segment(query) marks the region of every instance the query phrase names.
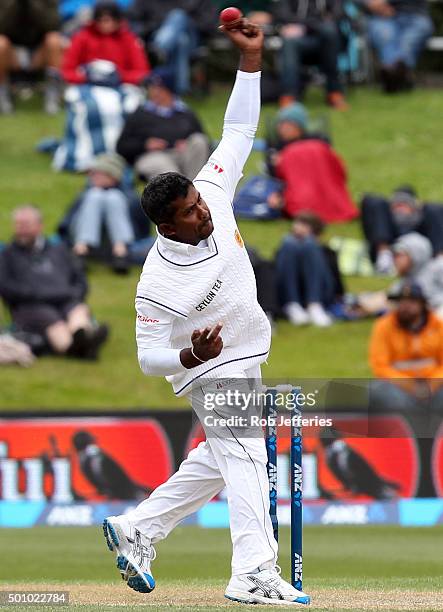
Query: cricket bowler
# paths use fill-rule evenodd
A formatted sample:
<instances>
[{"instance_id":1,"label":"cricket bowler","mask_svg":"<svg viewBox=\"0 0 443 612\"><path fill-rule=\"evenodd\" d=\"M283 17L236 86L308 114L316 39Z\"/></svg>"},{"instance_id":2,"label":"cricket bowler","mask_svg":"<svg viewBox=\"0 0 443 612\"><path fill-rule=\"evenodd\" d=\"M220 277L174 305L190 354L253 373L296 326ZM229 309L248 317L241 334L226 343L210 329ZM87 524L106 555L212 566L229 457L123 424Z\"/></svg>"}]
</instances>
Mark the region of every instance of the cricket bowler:
<instances>
[{"instance_id":1,"label":"cricket bowler","mask_svg":"<svg viewBox=\"0 0 443 612\"><path fill-rule=\"evenodd\" d=\"M255 276L234 217L232 203L235 190L252 147L260 112L260 85L263 32L243 18L234 29L223 25L222 30L240 51L240 65L226 111L221 142L193 182L178 173L165 173L154 178L145 188L141 200L143 209L157 227L158 237L145 262L136 293L136 330L139 364L145 375L165 375L177 396L187 396L194 408L209 390L220 388L220 380L261 381L260 364L266 360L270 349L271 331L266 315L257 302ZM147 594L156 587L150 564L156 556L153 544L165 538L180 521L200 508L226 487L233 549L231 577L224 594L228 599L244 603L296 605L309 603L309 597L282 579L277 564L277 548L269 513L269 485L267 473L267 455L263 436L238 437L233 429L228 435L210 435L191 452L175 474L126 515L107 517L103 525L108 547L117 554L117 566L130 588Z\"/></svg>"}]
</instances>

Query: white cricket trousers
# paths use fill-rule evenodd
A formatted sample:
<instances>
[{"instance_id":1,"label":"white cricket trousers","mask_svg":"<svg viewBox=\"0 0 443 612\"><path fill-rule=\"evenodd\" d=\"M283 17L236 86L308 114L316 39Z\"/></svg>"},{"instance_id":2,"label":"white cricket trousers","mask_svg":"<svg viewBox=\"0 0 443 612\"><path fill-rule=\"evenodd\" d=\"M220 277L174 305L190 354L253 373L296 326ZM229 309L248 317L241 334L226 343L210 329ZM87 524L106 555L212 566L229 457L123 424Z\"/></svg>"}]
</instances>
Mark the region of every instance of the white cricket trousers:
<instances>
[{"instance_id":1,"label":"white cricket trousers","mask_svg":"<svg viewBox=\"0 0 443 612\"><path fill-rule=\"evenodd\" d=\"M186 517L196 511L215 496L226 486L230 518L230 526L233 549L232 562L232 575L248 573L260 567L273 567L277 559L277 544L274 538L269 512L269 485L267 473L267 454L263 437L240 438L207 436L207 440L191 451L178 470L168 481L156 488L150 496L126 515L130 523L154 543L165 538L176 525ZM230 378L261 379L259 366ZM208 384L203 386L206 393Z\"/></svg>"}]
</instances>

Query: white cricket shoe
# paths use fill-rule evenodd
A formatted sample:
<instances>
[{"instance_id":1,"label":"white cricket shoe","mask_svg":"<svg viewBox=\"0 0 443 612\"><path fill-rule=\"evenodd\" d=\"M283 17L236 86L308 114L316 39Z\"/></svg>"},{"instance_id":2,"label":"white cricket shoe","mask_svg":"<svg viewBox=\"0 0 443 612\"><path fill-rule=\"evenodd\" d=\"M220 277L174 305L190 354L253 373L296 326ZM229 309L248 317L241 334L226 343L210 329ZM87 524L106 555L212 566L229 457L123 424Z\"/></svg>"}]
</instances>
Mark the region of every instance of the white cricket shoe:
<instances>
[{"instance_id":1,"label":"white cricket shoe","mask_svg":"<svg viewBox=\"0 0 443 612\"><path fill-rule=\"evenodd\" d=\"M283 580L279 574L279 569L266 569L255 573L232 576L225 592L225 598L242 603L253 604L288 605L308 605L310 602L310 597L303 592L296 589L287 582Z\"/></svg>"},{"instance_id":2,"label":"white cricket shoe","mask_svg":"<svg viewBox=\"0 0 443 612\"><path fill-rule=\"evenodd\" d=\"M155 587L155 581L152 575L150 565L152 560L154 560L156 555L155 550L151 545L149 539L132 526L124 515L118 516L110 516L103 521L103 530L109 550L117 552L117 567L121 573L122 579L126 581L129 587L136 591L147 593L151 592Z\"/></svg>"}]
</instances>

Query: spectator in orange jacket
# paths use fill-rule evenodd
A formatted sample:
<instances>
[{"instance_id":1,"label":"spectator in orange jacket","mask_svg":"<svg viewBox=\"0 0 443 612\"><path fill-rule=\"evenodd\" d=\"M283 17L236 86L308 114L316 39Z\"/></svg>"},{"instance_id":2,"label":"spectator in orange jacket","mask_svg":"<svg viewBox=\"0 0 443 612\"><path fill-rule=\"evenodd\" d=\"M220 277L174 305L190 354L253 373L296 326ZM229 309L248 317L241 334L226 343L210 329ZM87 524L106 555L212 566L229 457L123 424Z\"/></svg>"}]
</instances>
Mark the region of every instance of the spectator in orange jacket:
<instances>
[{"instance_id":1,"label":"spectator in orange jacket","mask_svg":"<svg viewBox=\"0 0 443 612\"><path fill-rule=\"evenodd\" d=\"M122 83L137 85L148 75L150 68L145 52L141 43L129 29L123 19L123 14L120 8L115 2L105 1L98 3L95 8L92 22L83 28L73 37L72 42L64 56L62 66L62 75L65 81L72 84L80 84L91 83L110 86L116 86ZM113 64L112 78L105 79L101 76L97 79L97 71L93 69L96 60L104 60Z\"/></svg>"},{"instance_id":2,"label":"spectator in orange jacket","mask_svg":"<svg viewBox=\"0 0 443 612\"><path fill-rule=\"evenodd\" d=\"M369 359L374 376L379 379L385 379L374 384L371 389L371 404L372 408L394 409L422 409L426 406L443 409L443 323L429 308L421 287L413 283L407 283L402 286L398 294L392 298L398 300L395 310L379 319L374 326L370 342Z\"/></svg>"}]
</instances>

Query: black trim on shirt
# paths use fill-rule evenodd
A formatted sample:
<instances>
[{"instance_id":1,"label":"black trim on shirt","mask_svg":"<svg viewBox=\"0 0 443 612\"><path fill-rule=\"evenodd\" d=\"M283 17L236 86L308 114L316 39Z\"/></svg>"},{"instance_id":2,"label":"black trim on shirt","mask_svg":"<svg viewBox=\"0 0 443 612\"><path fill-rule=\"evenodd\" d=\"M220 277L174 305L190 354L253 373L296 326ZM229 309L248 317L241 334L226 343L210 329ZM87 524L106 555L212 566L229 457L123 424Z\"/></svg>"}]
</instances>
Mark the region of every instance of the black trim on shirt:
<instances>
[{"instance_id":1,"label":"black trim on shirt","mask_svg":"<svg viewBox=\"0 0 443 612\"><path fill-rule=\"evenodd\" d=\"M215 246L216 252L208 257L202 259L198 261L187 264L181 264L168 259L160 252L158 242L157 245L157 251L161 258L170 263L177 266L182 267L187 267L199 264L203 262L207 261L216 256L219 254L217 245L215 240L216 239L211 236Z\"/></svg>"},{"instance_id":2,"label":"black trim on shirt","mask_svg":"<svg viewBox=\"0 0 443 612\"><path fill-rule=\"evenodd\" d=\"M166 305L151 299L144 296L136 295L136 299L140 299L145 300L168 310L185 318L189 316L185 314Z\"/></svg>"},{"instance_id":3,"label":"black trim on shirt","mask_svg":"<svg viewBox=\"0 0 443 612\"><path fill-rule=\"evenodd\" d=\"M216 365L202 373L197 376L184 385L182 388L175 392L175 396L182 392L185 388L199 378L200 378L215 369L224 365L235 362L243 360L250 359L263 356L269 354L270 347L266 352L239 358L232 359Z\"/></svg>"}]
</instances>

